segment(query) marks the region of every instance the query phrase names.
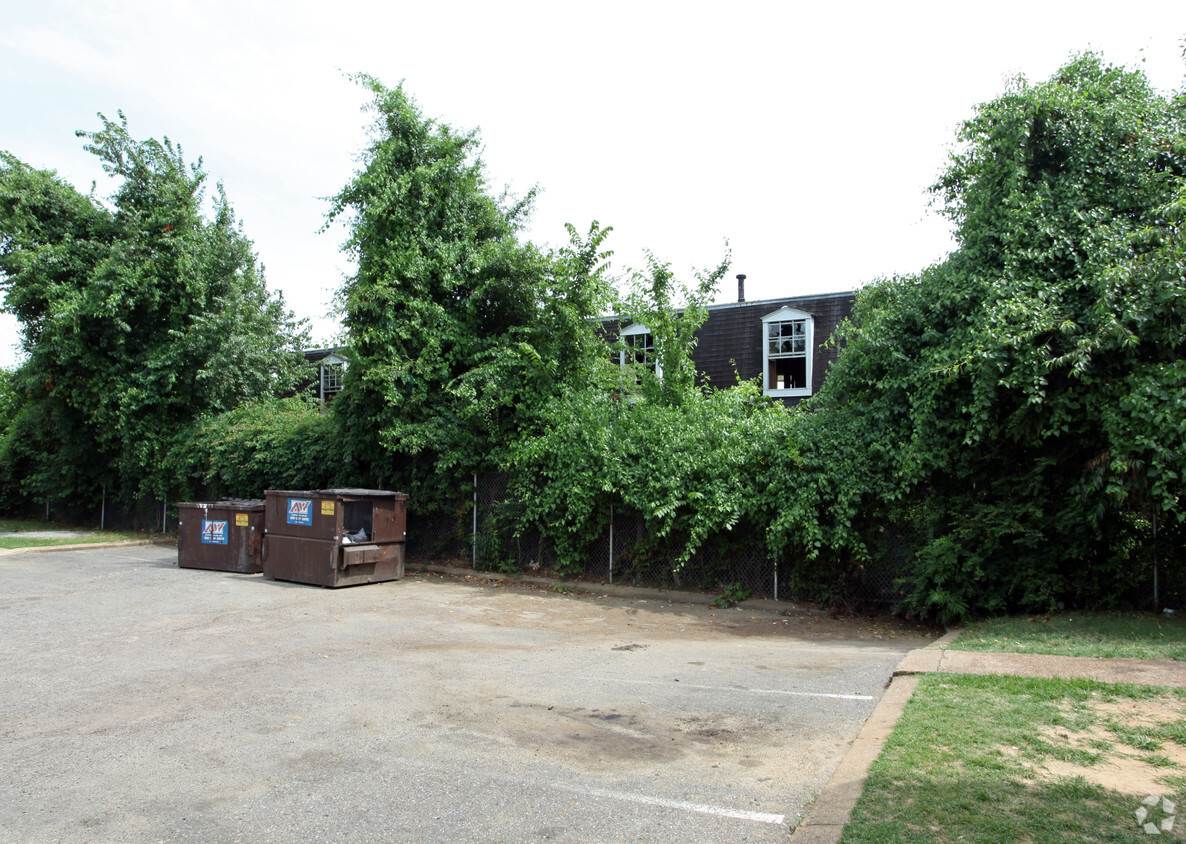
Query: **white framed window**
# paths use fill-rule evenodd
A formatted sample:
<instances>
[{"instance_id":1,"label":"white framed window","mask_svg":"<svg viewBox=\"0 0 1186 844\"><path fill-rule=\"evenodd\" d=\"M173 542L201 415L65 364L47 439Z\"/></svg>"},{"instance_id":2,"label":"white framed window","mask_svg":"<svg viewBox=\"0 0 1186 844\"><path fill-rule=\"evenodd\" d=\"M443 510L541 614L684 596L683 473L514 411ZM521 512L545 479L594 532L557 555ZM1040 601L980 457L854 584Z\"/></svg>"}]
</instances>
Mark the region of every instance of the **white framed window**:
<instances>
[{"instance_id":1,"label":"white framed window","mask_svg":"<svg viewBox=\"0 0 1186 844\"><path fill-rule=\"evenodd\" d=\"M762 318L763 354L763 391L767 395L779 397L810 396L812 392L812 379L814 340L814 319L810 314L787 306L780 309Z\"/></svg>"},{"instance_id":2,"label":"white framed window","mask_svg":"<svg viewBox=\"0 0 1186 844\"><path fill-rule=\"evenodd\" d=\"M330 402L343 388L343 377L347 364L346 359L336 354L330 354L319 363L319 385L320 399L323 404Z\"/></svg>"},{"instance_id":3,"label":"white framed window","mask_svg":"<svg viewBox=\"0 0 1186 844\"><path fill-rule=\"evenodd\" d=\"M648 328L644 325L636 323L621 330L620 337L623 347L618 353L618 362L620 366L635 365L645 367L661 375L661 370L655 348L653 336Z\"/></svg>"}]
</instances>

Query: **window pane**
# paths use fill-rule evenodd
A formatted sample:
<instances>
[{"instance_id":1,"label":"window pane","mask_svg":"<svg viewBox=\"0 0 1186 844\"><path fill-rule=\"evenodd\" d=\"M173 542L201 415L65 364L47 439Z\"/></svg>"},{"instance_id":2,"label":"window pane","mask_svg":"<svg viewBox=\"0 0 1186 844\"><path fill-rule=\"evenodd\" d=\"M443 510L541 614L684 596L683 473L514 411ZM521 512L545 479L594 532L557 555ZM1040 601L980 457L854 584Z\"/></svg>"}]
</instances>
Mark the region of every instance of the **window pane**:
<instances>
[{"instance_id":1,"label":"window pane","mask_svg":"<svg viewBox=\"0 0 1186 844\"><path fill-rule=\"evenodd\" d=\"M341 390L342 386L340 368L336 365L327 365L323 367L323 385L325 392L335 392Z\"/></svg>"},{"instance_id":2,"label":"window pane","mask_svg":"<svg viewBox=\"0 0 1186 844\"><path fill-rule=\"evenodd\" d=\"M653 337L650 333L627 335L622 338L627 349L623 359L624 362L653 367L656 359L654 347Z\"/></svg>"},{"instance_id":3,"label":"window pane","mask_svg":"<svg viewBox=\"0 0 1186 844\"><path fill-rule=\"evenodd\" d=\"M806 387L806 357L797 357L795 358L781 358L769 361L768 378L768 389L776 390L793 389L800 389Z\"/></svg>"},{"instance_id":4,"label":"window pane","mask_svg":"<svg viewBox=\"0 0 1186 844\"><path fill-rule=\"evenodd\" d=\"M806 339L807 335L805 319L787 322L773 323L769 324L769 331L768 356L773 357L796 356L805 356L807 349Z\"/></svg>"}]
</instances>

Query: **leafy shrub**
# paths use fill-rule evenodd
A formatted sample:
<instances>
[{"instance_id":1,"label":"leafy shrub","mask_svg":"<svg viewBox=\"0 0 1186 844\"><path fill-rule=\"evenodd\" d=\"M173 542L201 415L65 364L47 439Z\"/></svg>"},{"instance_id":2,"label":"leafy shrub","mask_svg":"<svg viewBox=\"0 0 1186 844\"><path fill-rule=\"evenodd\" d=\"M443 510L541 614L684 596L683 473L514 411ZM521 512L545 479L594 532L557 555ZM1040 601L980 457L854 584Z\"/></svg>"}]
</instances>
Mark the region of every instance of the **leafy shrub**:
<instances>
[{"instance_id":1,"label":"leafy shrub","mask_svg":"<svg viewBox=\"0 0 1186 844\"><path fill-rule=\"evenodd\" d=\"M641 514L646 535L655 540L670 540L676 551L676 564L686 561L711 535L765 524L778 504L763 493L760 482L773 462L793 462L796 452L791 417L782 405L764 399L756 385L746 384L725 391L692 390L678 406L640 398L629 402L616 393L585 391L554 400L545 411L547 425L541 434L523 439L512 447L510 463L516 474L511 493L524 503L519 525L539 528L554 544L560 565L579 565L587 545L601 533L610 504Z\"/></svg>"},{"instance_id":2,"label":"leafy shrub","mask_svg":"<svg viewBox=\"0 0 1186 844\"><path fill-rule=\"evenodd\" d=\"M258 497L267 489L310 489L344 485L351 474L335 417L317 405L298 397L248 403L222 414L201 419L177 440L169 456L169 463L179 482L182 496L191 498Z\"/></svg>"},{"instance_id":3,"label":"leafy shrub","mask_svg":"<svg viewBox=\"0 0 1186 844\"><path fill-rule=\"evenodd\" d=\"M751 597L752 593L751 591L743 587L738 583L726 584L721 593L712 602L712 606L721 609L731 608Z\"/></svg>"}]
</instances>

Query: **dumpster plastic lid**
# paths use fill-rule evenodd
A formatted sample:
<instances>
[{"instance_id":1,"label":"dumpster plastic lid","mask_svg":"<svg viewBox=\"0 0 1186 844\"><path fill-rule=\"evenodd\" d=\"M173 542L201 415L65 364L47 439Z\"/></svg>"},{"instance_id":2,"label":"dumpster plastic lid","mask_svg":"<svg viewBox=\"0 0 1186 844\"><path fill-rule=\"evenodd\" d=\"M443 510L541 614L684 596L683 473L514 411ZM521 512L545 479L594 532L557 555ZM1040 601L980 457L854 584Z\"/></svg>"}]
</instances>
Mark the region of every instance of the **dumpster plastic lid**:
<instances>
[{"instance_id":1,"label":"dumpster plastic lid","mask_svg":"<svg viewBox=\"0 0 1186 844\"><path fill-rule=\"evenodd\" d=\"M367 489L350 488L323 489L319 492L326 494L348 496L393 497L403 495L403 493L394 491Z\"/></svg>"},{"instance_id":2,"label":"dumpster plastic lid","mask_svg":"<svg viewBox=\"0 0 1186 844\"><path fill-rule=\"evenodd\" d=\"M180 507L217 508L256 509L265 507L267 502L263 499L249 499L223 498L225 499L193 502L177 502L175 506Z\"/></svg>"},{"instance_id":3,"label":"dumpster plastic lid","mask_svg":"<svg viewBox=\"0 0 1186 844\"><path fill-rule=\"evenodd\" d=\"M288 490L266 490L266 494L278 494L332 497L388 497L407 496L403 493L393 491L356 488L335 488L333 489L307 490L302 491Z\"/></svg>"}]
</instances>

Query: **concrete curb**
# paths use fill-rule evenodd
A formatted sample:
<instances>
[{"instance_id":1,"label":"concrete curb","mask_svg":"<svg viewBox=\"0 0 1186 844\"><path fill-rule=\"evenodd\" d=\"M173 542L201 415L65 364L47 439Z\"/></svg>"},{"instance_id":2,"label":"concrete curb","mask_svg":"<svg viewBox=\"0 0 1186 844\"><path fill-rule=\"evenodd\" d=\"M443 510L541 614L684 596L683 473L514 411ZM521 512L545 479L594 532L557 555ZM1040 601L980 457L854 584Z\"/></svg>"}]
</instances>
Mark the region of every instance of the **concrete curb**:
<instances>
[{"instance_id":1,"label":"concrete curb","mask_svg":"<svg viewBox=\"0 0 1186 844\"><path fill-rule=\"evenodd\" d=\"M56 545L34 546L24 548L0 549L0 556L28 553L41 553L122 547L129 547L155 545L176 545L176 539L159 539L155 540L134 540Z\"/></svg>"},{"instance_id":2,"label":"concrete curb","mask_svg":"<svg viewBox=\"0 0 1186 844\"><path fill-rule=\"evenodd\" d=\"M941 637L926 647L908 652L899 663L893 673L893 677L908 676L939 671L941 663L950 646L962 632L962 628L955 628L949 630Z\"/></svg>"},{"instance_id":3,"label":"concrete curb","mask_svg":"<svg viewBox=\"0 0 1186 844\"><path fill-rule=\"evenodd\" d=\"M790 839L793 844L832 844L839 841L843 831L862 792L871 766L878 757L912 695L918 682L917 677L898 677L893 679L841 762L811 807L804 819L792 832Z\"/></svg>"},{"instance_id":4,"label":"concrete curb","mask_svg":"<svg viewBox=\"0 0 1186 844\"><path fill-rule=\"evenodd\" d=\"M792 832L790 839L793 844L837 844L864 788L870 767L880 754L918 683L917 674L937 670L945 652L961 633L963 628L953 628L925 647L907 653L895 669L883 695L843 759L803 819Z\"/></svg>"}]
</instances>

